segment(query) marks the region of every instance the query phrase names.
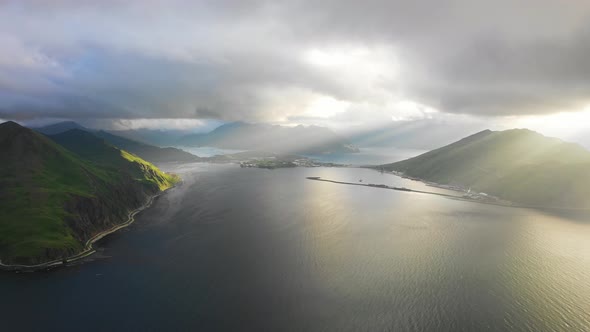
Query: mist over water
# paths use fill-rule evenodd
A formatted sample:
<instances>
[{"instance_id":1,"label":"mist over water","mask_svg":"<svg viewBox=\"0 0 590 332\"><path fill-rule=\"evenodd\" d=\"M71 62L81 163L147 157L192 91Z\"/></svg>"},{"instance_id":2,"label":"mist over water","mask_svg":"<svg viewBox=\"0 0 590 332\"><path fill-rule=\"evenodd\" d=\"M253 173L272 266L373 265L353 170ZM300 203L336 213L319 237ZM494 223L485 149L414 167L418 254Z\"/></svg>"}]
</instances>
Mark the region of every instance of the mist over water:
<instances>
[{"instance_id":1,"label":"mist over water","mask_svg":"<svg viewBox=\"0 0 590 332\"><path fill-rule=\"evenodd\" d=\"M444 197L306 180L307 175L341 181L379 183L422 190L436 190L420 183L366 169L344 168L242 169L235 165L188 164L163 166L165 170L179 172L186 182L158 199L152 207L139 215L135 225L100 242L102 250L95 261L47 273L21 274L0 274L1 314L5 326L37 331L57 326L61 330L146 330L359 331L590 331L590 221L589 216L493 206L453 200Z\"/></svg>"},{"instance_id":2,"label":"mist over water","mask_svg":"<svg viewBox=\"0 0 590 332\"><path fill-rule=\"evenodd\" d=\"M390 163L414 157L427 151L424 150L414 149L388 148L378 147L361 147L359 153L333 154L324 154L306 155L311 158L323 162L330 162L334 163L359 166L368 165L378 165Z\"/></svg>"},{"instance_id":3,"label":"mist over water","mask_svg":"<svg viewBox=\"0 0 590 332\"><path fill-rule=\"evenodd\" d=\"M243 152L243 150L239 150L223 149L212 147L199 147L179 146L175 146L178 148L200 157L210 157L218 155L222 155L236 153Z\"/></svg>"}]
</instances>

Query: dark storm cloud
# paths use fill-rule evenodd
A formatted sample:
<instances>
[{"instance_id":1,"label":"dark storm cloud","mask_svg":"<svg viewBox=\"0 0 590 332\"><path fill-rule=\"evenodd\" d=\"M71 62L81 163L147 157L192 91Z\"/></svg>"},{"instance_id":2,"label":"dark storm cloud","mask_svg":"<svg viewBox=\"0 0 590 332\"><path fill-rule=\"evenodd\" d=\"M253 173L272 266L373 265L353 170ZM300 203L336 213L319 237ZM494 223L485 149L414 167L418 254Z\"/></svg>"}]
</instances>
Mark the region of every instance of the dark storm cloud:
<instances>
[{"instance_id":1,"label":"dark storm cloud","mask_svg":"<svg viewBox=\"0 0 590 332\"><path fill-rule=\"evenodd\" d=\"M560 110L579 110L590 103L590 63L587 59L590 54L590 24L561 40L537 40L517 41L500 40L495 37L483 36L479 39L457 48L457 51L448 56L431 60L430 65L436 74L419 81L413 82L411 88L422 101L430 100L432 105L449 112L504 115L550 113Z\"/></svg>"},{"instance_id":2,"label":"dark storm cloud","mask_svg":"<svg viewBox=\"0 0 590 332\"><path fill-rule=\"evenodd\" d=\"M36 2L17 1L0 3L0 118L33 119L39 117L80 118L213 118L227 120L271 121L304 117L303 108L316 96L327 96L354 104L368 105L376 109L396 98L408 99L434 107L443 112L479 115L508 115L539 114L580 109L589 103L590 81L590 26L589 5L582 1L571 1L565 6L562 1L450 1L306 1L141 1L124 3L111 1L84 3L76 1ZM363 67L346 75L306 62L306 51L335 49L346 54L360 48L370 54L362 61L373 62L372 51L383 49L391 50L391 61L397 66L383 66L383 73L365 76ZM389 53L381 53L379 61L386 61ZM395 74L387 72L397 67Z\"/></svg>"}]
</instances>

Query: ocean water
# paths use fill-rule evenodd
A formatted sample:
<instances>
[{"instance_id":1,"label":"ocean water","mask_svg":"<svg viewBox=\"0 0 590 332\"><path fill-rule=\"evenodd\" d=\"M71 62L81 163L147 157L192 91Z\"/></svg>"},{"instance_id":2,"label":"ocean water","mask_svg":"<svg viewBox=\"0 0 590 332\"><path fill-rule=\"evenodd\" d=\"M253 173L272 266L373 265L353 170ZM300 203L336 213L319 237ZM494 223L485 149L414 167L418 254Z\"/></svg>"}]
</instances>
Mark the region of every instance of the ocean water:
<instances>
[{"instance_id":1,"label":"ocean water","mask_svg":"<svg viewBox=\"0 0 590 332\"><path fill-rule=\"evenodd\" d=\"M5 331L22 330L94 331L149 331L153 330L228 331L590 331L590 220L587 214L500 207L454 200L445 197L306 180L306 176L320 176L331 180L386 184L433 191L421 183L365 169L347 168L243 169L235 165L196 164L163 166L182 175L186 182L158 199L152 207L139 215L134 225L99 242L101 252L90 262L45 273L0 273L0 314Z\"/></svg>"}]
</instances>

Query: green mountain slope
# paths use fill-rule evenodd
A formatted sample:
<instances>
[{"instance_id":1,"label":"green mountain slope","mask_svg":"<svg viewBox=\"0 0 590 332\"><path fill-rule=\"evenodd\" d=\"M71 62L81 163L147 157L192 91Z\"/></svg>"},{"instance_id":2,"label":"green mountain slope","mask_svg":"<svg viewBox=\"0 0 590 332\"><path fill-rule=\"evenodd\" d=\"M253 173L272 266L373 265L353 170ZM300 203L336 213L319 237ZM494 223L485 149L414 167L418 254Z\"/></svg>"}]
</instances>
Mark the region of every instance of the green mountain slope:
<instances>
[{"instance_id":1,"label":"green mountain slope","mask_svg":"<svg viewBox=\"0 0 590 332\"><path fill-rule=\"evenodd\" d=\"M79 140L78 146L82 149L84 142L91 143L81 156L70 151L44 136L13 122L0 123L0 153L2 161L0 165L0 258L3 263L18 263L33 264L71 255L81 250L84 242L96 234L126 220L128 212L142 205L147 197L171 186L178 180L175 176L164 174L152 165L130 154L96 142ZM112 160L101 160L107 155Z\"/></svg>"},{"instance_id":2,"label":"green mountain slope","mask_svg":"<svg viewBox=\"0 0 590 332\"><path fill-rule=\"evenodd\" d=\"M567 207L583 208L590 202L590 158L590 153L578 145L547 137L526 129L515 129L499 132L483 131L446 146L407 160L381 166L383 169L397 171L413 177L444 184L456 185L477 190L519 203L542 206Z\"/></svg>"},{"instance_id":3,"label":"green mountain slope","mask_svg":"<svg viewBox=\"0 0 590 332\"><path fill-rule=\"evenodd\" d=\"M46 135L58 135L74 129L89 132L103 139L112 145L118 148L134 154L147 161L156 163L161 162L188 162L202 160L199 157L177 148L167 147L163 148L143 143L127 138L123 137L104 131L97 131L86 128L75 122L69 121L65 121L42 127L31 129Z\"/></svg>"},{"instance_id":4,"label":"green mountain slope","mask_svg":"<svg viewBox=\"0 0 590 332\"><path fill-rule=\"evenodd\" d=\"M163 173L154 165L124 150L121 150L111 145L106 141L92 133L77 129L73 129L60 134L49 136L52 140L83 158L91 161L95 164L105 168L109 168L115 171L123 171L131 175L137 180L157 185L160 190L164 190L169 187L170 175Z\"/></svg>"},{"instance_id":5,"label":"green mountain slope","mask_svg":"<svg viewBox=\"0 0 590 332\"><path fill-rule=\"evenodd\" d=\"M202 160L199 157L177 148L169 147L162 148L139 142L103 131L99 131L94 134L103 139L109 143L121 149L132 153L142 158L151 162L189 162Z\"/></svg>"}]
</instances>

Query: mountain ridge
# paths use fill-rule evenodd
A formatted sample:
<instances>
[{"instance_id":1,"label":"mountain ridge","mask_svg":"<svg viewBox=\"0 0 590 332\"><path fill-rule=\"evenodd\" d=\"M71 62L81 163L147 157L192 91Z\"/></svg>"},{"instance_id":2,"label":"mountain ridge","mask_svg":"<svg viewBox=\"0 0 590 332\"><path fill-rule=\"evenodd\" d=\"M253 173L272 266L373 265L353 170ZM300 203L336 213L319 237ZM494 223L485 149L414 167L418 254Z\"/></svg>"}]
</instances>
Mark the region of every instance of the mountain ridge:
<instances>
[{"instance_id":1,"label":"mountain ridge","mask_svg":"<svg viewBox=\"0 0 590 332\"><path fill-rule=\"evenodd\" d=\"M590 203L590 174L584 170L590 170L590 152L579 145L548 137L527 129L512 129L504 131L482 131L453 143L412 158L398 162L379 166L385 170L400 172L408 176L447 185L453 185L469 188L515 202L529 205L580 208Z\"/></svg>"},{"instance_id":2,"label":"mountain ridge","mask_svg":"<svg viewBox=\"0 0 590 332\"><path fill-rule=\"evenodd\" d=\"M95 133L96 136L101 138L113 145L124 150L131 152L151 162L178 162L199 161L201 158L183 150L172 147L159 147L136 141L123 137L115 135L105 131L101 130Z\"/></svg>"},{"instance_id":3,"label":"mountain ridge","mask_svg":"<svg viewBox=\"0 0 590 332\"><path fill-rule=\"evenodd\" d=\"M46 135L52 135L56 134L73 129L78 129L82 130L91 131L89 129L73 121L63 121L44 126L31 128L35 131L39 132Z\"/></svg>"},{"instance_id":4,"label":"mountain ridge","mask_svg":"<svg viewBox=\"0 0 590 332\"><path fill-rule=\"evenodd\" d=\"M201 158L183 150L172 147L160 147L141 142L131 139L113 134L103 130L94 130L86 128L75 122L71 121L66 121L49 125L44 127L32 128L34 130L49 136L60 134L73 129L85 131L103 139L110 144L116 147L134 154L148 161L157 163L162 162L180 162L199 161Z\"/></svg>"}]
</instances>

